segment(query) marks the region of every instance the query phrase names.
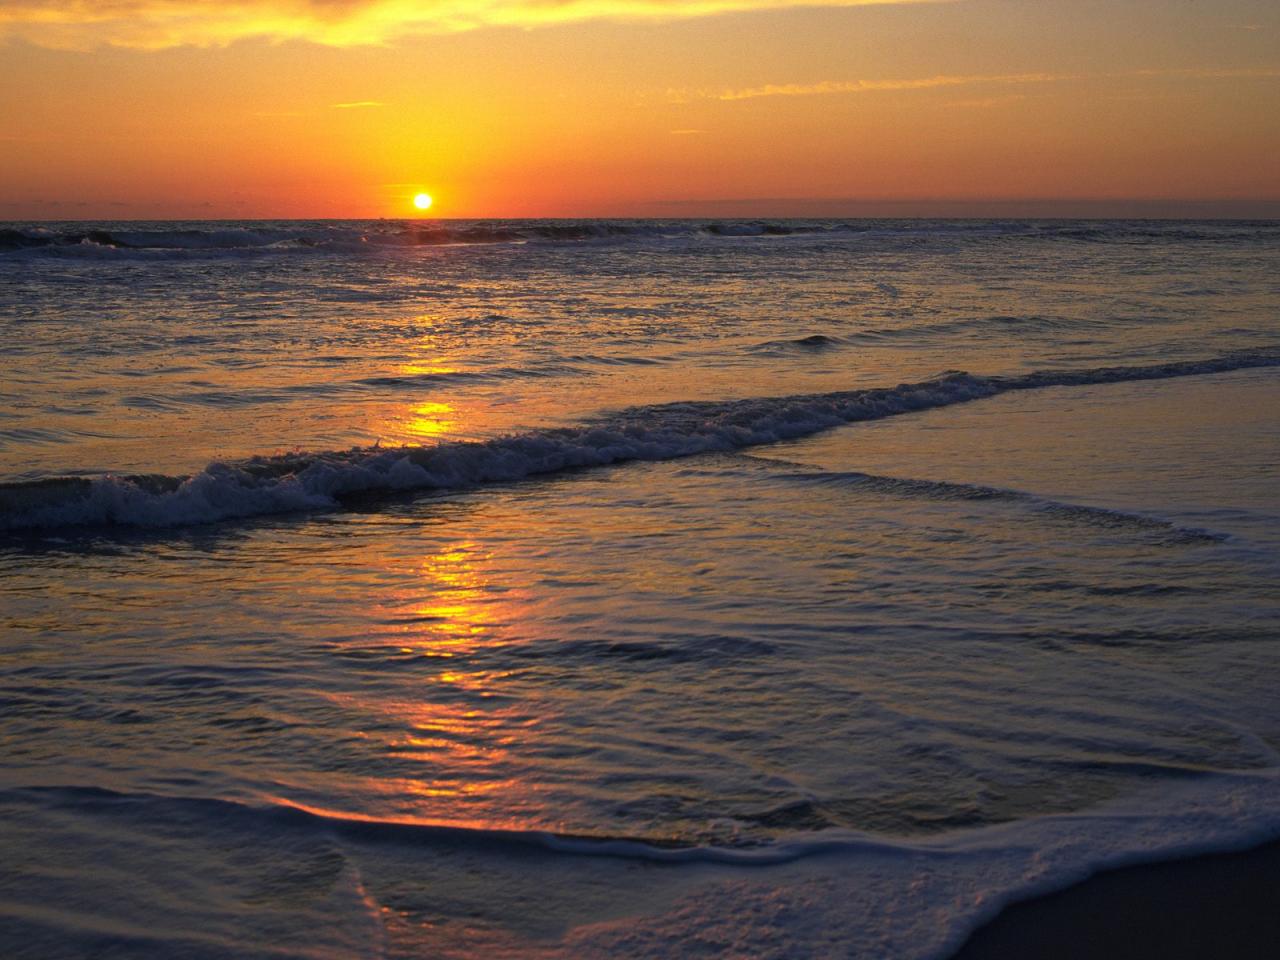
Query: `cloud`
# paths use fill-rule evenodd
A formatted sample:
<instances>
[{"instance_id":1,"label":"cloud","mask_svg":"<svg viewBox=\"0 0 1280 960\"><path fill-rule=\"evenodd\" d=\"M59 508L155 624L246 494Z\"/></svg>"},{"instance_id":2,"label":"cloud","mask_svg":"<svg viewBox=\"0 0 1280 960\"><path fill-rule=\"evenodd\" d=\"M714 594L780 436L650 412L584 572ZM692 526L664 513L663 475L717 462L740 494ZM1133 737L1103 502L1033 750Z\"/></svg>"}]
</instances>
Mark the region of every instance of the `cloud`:
<instances>
[{"instance_id":1,"label":"cloud","mask_svg":"<svg viewBox=\"0 0 1280 960\"><path fill-rule=\"evenodd\" d=\"M986 84L1026 84L1056 82L1065 80L1080 79L1079 75L1033 73L1029 74L989 75L940 75L926 78L910 79L832 81L805 84L771 84L755 87L724 91L714 95L716 99L730 101L779 96L807 96L831 94L849 94L914 90Z\"/></svg>"},{"instance_id":2,"label":"cloud","mask_svg":"<svg viewBox=\"0 0 1280 960\"><path fill-rule=\"evenodd\" d=\"M1131 71L1122 73L1087 74L1065 73L1032 73L989 75L936 75L932 77L909 79L823 81L814 83L768 84L754 87L715 91L671 90L667 98L676 102L685 102L692 98L736 101L768 97L795 97L840 94L858 94L971 86L1032 85L1096 79L1120 79L1139 80L1162 79L1235 80L1246 79L1280 79L1280 68L1263 67L1234 69L1203 69L1199 68ZM956 102L952 105L989 106L1018 97L1013 95Z\"/></svg>"},{"instance_id":3,"label":"cloud","mask_svg":"<svg viewBox=\"0 0 1280 960\"><path fill-rule=\"evenodd\" d=\"M1011 94L1009 95L949 101L946 106L955 108L968 109L989 109L1023 101L1027 98L1022 94Z\"/></svg>"},{"instance_id":4,"label":"cloud","mask_svg":"<svg viewBox=\"0 0 1280 960\"><path fill-rule=\"evenodd\" d=\"M46 47L86 50L105 45L150 49L183 45L222 46L241 39L302 40L337 46L380 44L411 35L450 33L491 26L533 26L597 19L679 19L727 12L821 6L840 7L910 3L952 2L948 0L0 0L0 39L17 38Z\"/></svg>"},{"instance_id":5,"label":"cloud","mask_svg":"<svg viewBox=\"0 0 1280 960\"><path fill-rule=\"evenodd\" d=\"M1243 79L1280 79L1280 67L1257 67L1255 68L1196 68L1161 70L1140 70L1118 76L1143 78L1162 77L1196 79L1220 79L1224 80Z\"/></svg>"},{"instance_id":6,"label":"cloud","mask_svg":"<svg viewBox=\"0 0 1280 960\"><path fill-rule=\"evenodd\" d=\"M367 101L360 101L344 102L331 104L331 107L337 109L351 109L380 108L386 105L380 101L365 100Z\"/></svg>"}]
</instances>

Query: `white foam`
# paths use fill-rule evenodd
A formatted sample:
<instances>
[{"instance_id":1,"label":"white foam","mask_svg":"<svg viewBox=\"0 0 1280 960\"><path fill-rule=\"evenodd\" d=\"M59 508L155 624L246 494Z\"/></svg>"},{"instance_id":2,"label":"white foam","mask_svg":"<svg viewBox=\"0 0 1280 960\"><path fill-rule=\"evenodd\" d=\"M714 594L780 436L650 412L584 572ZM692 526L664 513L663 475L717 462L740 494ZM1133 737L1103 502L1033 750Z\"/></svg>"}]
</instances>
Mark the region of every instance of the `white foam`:
<instances>
[{"instance_id":1,"label":"white foam","mask_svg":"<svg viewBox=\"0 0 1280 960\"><path fill-rule=\"evenodd\" d=\"M1010 903L1061 890L1104 869L1246 848L1280 837L1280 770L1222 774L1092 811L1037 818L911 844L873 843L851 838L842 850L834 839L826 853L761 871L722 871L668 911L578 928L566 940L563 956L666 958L685 955L682 944L716 944L723 954L759 957L855 957L889 960L940 960L958 949L971 933Z\"/></svg>"},{"instance_id":2,"label":"white foam","mask_svg":"<svg viewBox=\"0 0 1280 960\"><path fill-rule=\"evenodd\" d=\"M672 404L634 409L584 425L473 442L449 442L430 447L375 448L253 459L237 464L215 464L187 478L105 477L90 480L66 479L0 487L0 531L107 524L158 527L203 523L262 514L336 508L344 496L361 492L452 489L519 480L544 473L638 460L663 460L702 453L733 450L805 436L837 425L960 403L1016 390L1197 375L1280 364L1280 357L1270 354L1241 354L1204 360L1147 366L1037 372L1015 377L982 377L954 372L932 380L889 388L714 403Z\"/></svg>"}]
</instances>

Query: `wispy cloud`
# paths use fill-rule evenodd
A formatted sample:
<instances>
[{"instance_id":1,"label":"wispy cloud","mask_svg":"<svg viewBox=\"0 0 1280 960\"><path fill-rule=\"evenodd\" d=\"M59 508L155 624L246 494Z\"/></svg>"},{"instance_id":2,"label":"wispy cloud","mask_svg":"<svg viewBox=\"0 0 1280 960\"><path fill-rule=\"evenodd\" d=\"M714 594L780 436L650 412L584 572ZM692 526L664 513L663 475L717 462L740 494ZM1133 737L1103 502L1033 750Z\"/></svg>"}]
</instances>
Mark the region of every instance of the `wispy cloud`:
<instances>
[{"instance_id":1,"label":"wispy cloud","mask_svg":"<svg viewBox=\"0 0 1280 960\"><path fill-rule=\"evenodd\" d=\"M87 50L104 45L154 49L183 45L221 46L246 38L263 38L274 41L301 40L336 46L380 44L411 35L451 33L491 26L534 26L598 19L678 19L730 12L821 6L835 7L944 2L952 0L0 0L0 39L16 37L46 47Z\"/></svg>"},{"instance_id":2,"label":"wispy cloud","mask_svg":"<svg viewBox=\"0 0 1280 960\"><path fill-rule=\"evenodd\" d=\"M365 101L359 101L343 102L331 104L331 107L337 109L351 109L380 108L386 105L380 101L367 100Z\"/></svg>"},{"instance_id":3,"label":"wispy cloud","mask_svg":"<svg viewBox=\"0 0 1280 960\"><path fill-rule=\"evenodd\" d=\"M714 95L716 99L730 101L779 96L807 96L837 94L852 94L916 90L986 84L1028 84L1056 82L1066 80L1080 79L1080 75L1070 74L1031 73L999 75L939 75L927 78L905 79L832 81L803 84L770 84L754 87L722 91Z\"/></svg>"},{"instance_id":4,"label":"wispy cloud","mask_svg":"<svg viewBox=\"0 0 1280 960\"><path fill-rule=\"evenodd\" d=\"M1090 74L1068 73L1032 73L981 75L937 75L925 78L834 80L805 83L768 84L752 87L723 90L668 90L668 100L685 102L691 99L717 99L723 101L737 101L769 97L794 97L863 94L899 91L913 91L953 87L1031 85L1102 79L1198 79L1205 80L1280 79L1280 68L1263 67L1259 68L1224 69L1206 68L1136 70L1127 72ZM1018 98L1020 94L952 102L956 106L988 106Z\"/></svg>"},{"instance_id":5,"label":"wispy cloud","mask_svg":"<svg viewBox=\"0 0 1280 960\"><path fill-rule=\"evenodd\" d=\"M1026 94L1012 94L1008 95L948 101L946 106L954 108L967 109L989 109L1026 100Z\"/></svg>"},{"instance_id":6,"label":"wispy cloud","mask_svg":"<svg viewBox=\"0 0 1280 960\"><path fill-rule=\"evenodd\" d=\"M1263 67L1259 68L1198 68L1155 70L1140 70L1125 74L1114 74L1118 77L1152 78L1164 77L1198 79L1280 79L1280 67Z\"/></svg>"}]
</instances>

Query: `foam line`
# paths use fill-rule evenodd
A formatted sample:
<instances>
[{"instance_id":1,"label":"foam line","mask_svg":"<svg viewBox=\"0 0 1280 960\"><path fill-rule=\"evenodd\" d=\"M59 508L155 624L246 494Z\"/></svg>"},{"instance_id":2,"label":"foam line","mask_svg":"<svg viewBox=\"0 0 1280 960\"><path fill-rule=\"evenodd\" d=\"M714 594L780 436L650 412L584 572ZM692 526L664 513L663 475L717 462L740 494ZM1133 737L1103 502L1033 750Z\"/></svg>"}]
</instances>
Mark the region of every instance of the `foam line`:
<instances>
[{"instance_id":1,"label":"foam line","mask_svg":"<svg viewBox=\"0 0 1280 960\"><path fill-rule=\"evenodd\" d=\"M214 463L192 476L69 476L0 485L0 530L12 531L91 526L169 527L266 514L338 508L345 496L371 492L464 489L571 469L729 451L806 436L838 425L953 405L1012 391L1184 377L1279 365L1280 354L1240 353L1208 359L1146 366L1117 366L986 377L953 371L929 380L884 388L719 402L677 403L633 408L572 427L549 429L479 441L453 441L425 447L371 448L255 457L234 463Z\"/></svg>"}]
</instances>

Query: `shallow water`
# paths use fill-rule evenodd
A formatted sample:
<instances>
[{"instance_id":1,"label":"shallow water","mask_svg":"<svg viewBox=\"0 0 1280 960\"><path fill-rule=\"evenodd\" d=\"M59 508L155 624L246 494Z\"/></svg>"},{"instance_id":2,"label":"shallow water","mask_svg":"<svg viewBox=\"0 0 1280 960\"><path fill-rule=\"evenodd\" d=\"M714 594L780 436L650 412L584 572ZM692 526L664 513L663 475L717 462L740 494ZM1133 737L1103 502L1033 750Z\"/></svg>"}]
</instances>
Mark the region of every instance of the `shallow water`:
<instances>
[{"instance_id":1,"label":"shallow water","mask_svg":"<svg viewBox=\"0 0 1280 960\"><path fill-rule=\"evenodd\" d=\"M940 956L1002 902L1128 859L1239 845L1280 834L1276 583L1280 574L1278 228L1268 224L996 223L585 224L567 238L544 224L452 225L428 235L398 224L112 226L91 242L70 227L21 228L0 261L5 339L0 493L5 847L19 852L0 890L7 953L229 956L683 956L694 942L709 956Z\"/></svg>"}]
</instances>

